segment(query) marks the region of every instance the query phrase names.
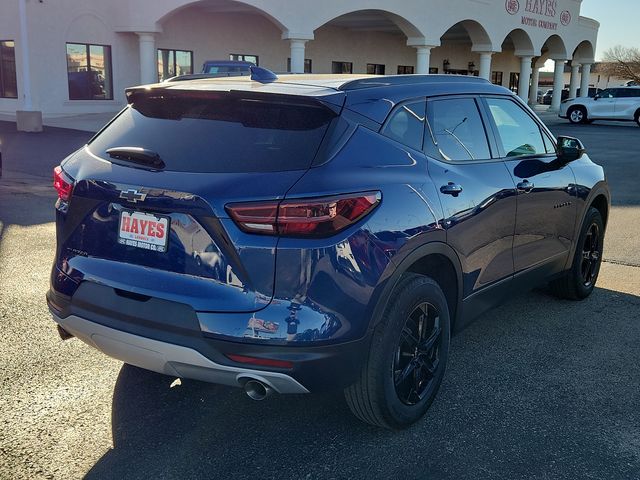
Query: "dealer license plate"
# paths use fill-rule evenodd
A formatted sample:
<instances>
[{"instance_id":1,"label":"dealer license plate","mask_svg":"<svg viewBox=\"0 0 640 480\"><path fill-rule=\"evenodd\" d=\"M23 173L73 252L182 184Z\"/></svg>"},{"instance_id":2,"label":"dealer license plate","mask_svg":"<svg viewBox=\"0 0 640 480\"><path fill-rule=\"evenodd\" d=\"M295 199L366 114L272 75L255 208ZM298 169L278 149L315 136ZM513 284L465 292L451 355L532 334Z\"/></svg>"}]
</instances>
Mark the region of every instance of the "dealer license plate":
<instances>
[{"instance_id":1,"label":"dealer license plate","mask_svg":"<svg viewBox=\"0 0 640 480\"><path fill-rule=\"evenodd\" d=\"M166 216L147 213L129 210L122 210L120 214L118 237L118 243L125 245L144 249L163 253L167 251L170 225L170 217Z\"/></svg>"}]
</instances>

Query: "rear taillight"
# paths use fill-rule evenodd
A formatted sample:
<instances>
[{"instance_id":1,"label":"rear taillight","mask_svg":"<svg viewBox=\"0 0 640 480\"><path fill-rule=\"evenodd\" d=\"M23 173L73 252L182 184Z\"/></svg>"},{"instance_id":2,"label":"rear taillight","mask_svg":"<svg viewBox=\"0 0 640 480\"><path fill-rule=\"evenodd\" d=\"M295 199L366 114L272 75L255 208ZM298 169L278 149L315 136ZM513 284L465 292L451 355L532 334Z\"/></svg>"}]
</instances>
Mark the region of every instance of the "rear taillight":
<instances>
[{"instance_id":1,"label":"rear taillight","mask_svg":"<svg viewBox=\"0 0 640 480\"><path fill-rule=\"evenodd\" d=\"M53 185L58 194L58 198L66 202L70 198L73 187L73 179L64 172L60 166L56 166L54 169L54 180Z\"/></svg>"},{"instance_id":2,"label":"rear taillight","mask_svg":"<svg viewBox=\"0 0 640 480\"><path fill-rule=\"evenodd\" d=\"M296 199L280 201L268 201L226 205L227 212L236 223L244 232L295 237L325 237L330 236L346 228L371 212L381 202L381 195L380 191L304 199Z\"/></svg>"}]
</instances>

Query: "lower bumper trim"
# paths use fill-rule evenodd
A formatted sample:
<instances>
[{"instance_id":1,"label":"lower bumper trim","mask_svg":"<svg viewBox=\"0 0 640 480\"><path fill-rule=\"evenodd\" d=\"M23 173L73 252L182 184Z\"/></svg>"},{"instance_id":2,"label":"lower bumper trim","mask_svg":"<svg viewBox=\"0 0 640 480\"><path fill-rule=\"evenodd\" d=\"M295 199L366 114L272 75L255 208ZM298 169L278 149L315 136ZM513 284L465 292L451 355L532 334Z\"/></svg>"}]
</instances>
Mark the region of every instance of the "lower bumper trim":
<instances>
[{"instance_id":1,"label":"lower bumper trim","mask_svg":"<svg viewBox=\"0 0 640 480\"><path fill-rule=\"evenodd\" d=\"M248 380L258 380L281 394L291 394L310 393L307 389L292 377L283 373L249 369L218 364L207 358L194 349L155 340L110 328L75 315L61 318L52 313L55 322L67 332L111 357L132 365L160 373L183 378L188 378L237 387L242 387Z\"/></svg>"}]
</instances>

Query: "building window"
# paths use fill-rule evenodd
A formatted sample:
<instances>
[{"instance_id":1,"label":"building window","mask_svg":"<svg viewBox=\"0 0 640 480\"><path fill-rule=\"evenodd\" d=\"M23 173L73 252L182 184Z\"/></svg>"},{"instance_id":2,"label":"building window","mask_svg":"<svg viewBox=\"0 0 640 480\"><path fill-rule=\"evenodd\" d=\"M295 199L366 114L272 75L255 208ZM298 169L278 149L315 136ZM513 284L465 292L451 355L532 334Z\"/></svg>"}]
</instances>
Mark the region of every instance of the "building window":
<instances>
[{"instance_id":1,"label":"building window","mask_svg":"<svg viewBox=\"0 0 640 480\"><path fill-rule=\"evenodd\" d=\"M332 64L332 73L335 74L349 74L353 73L353 63L351 62L341 62L333 61Z\"/></svg>"},{"instance_id":2,"label":"building window","mask_svg":"<svg viewBox=\"0 0 640 480\"><path fill-rule=\"evenodd\" d=\"M67 57L69 100L111 100L113 96L111 62L111 46L68 43L66 45Z\"/></svg>"},{"instance_id":3,"label":"building window","mask_svg":"<svg viewBox=\"0 0 640 480\"><path fill-rule=\"evenodd\" d=\"M429 70L429 74L438 74L439 70L437 67L430 67Z\"/></svg>"},{"instance_id":4,"label":"building window","mask_svg":"<svg viewBox=\"0 0 640 480\"><path fill-rule=\"evenodd\" d=\"M229 56L230 60L237 61L241 61L250 62L257 66L259 65L259 58L257 55L237 54L230 54Z\"/></svg>"},{"instance_id":5,"label":"building window","mask_svg":"<svg viewBox=\"0 0 640 480\"><path fill-rule=\"evenodd\" d=\"M414 74L414 66L407 66L399 65L397 70L397 74L399 75L408 74Z\"/></svg>"},{"instance_id":6,"label":"building window","mask_svg":"<svg viewBox=\"0 0 640 480\"><path fill-rule=\"evenodd\" d=\"M312 60L310 59L305 59L304 62L304 73L312 73ZM291 73L291 58L287 58L287 71Z\"/></svg>"},{"instance_id":7,"label":"building window","mask_svg":"<svg viewBox=\"0 0 640 480\"><path fill-rule=\"evenodd\" d=\"M14 41L6 40L8 41L0 41L0 98L17 98L17 85L16 74L15 51L15 45Z\"/></svg>"},{"instance_id":8,"label":"building window","mask_svg":"<svg viewBox=\"0 0 640 480\"><path fill-rule=\"evenodd\" d=\"M385 73L385 65L381 64L367 64L367 74L371 74L384 75Z\"/></svg>"},{"instance_id":9,"label":"building window","mask_svg":"<svg viewBox=\"0 0 640 480\"><path fill-rule=\"evenodd\" d=\"M503 77L503 72L495 71L493 71L492 74L492 83L498 85L502 85Z\"/></svg>"},{"instance_id":10,"label":"building window","mask_svg":"<svg viewBox=\"0 0 640 480\"><path fill-rule=\"evenodd\" d=\"M163 49L158 49L157 57L158 73L158 79L161 81L175 76L191 74L193 73L193 52L191 51Z\"/></svg>"},{"instance_id":11,"label":"building window","mask_svg":"<svg viewBox=\"0 0 640 480\"><path fill-rule=\"evenodd\" d=\"M517 92L519 83L519 72L511 72L510 74L509 85L509 89L514 92Z\"/></svg>"}]
</instances>

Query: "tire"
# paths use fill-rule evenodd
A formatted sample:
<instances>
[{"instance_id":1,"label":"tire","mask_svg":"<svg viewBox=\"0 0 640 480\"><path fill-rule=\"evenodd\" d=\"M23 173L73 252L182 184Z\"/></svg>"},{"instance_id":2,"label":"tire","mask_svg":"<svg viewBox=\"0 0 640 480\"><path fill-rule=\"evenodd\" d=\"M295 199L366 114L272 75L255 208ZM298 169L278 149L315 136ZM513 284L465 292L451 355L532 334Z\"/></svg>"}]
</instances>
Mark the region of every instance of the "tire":
<instances>
[{"instance_id":1,"label":"tire","mask_svg":"<svg viewBox=\"0 0 640 480\"><path fill-rule=\"evenodd\" d=\"M578 240L572 266L562 277L553 281L550 285L554 294L562 299L581 300L587 298L592 292L595 286L601 265L605 230L602 216L596 208L590 207L582 226Z\"/></svg>"},{"instance_id":2,"label":"tire","mask_svg":"<svg viewBox=\"0 0 640 480\"><path fill-rule=\"evenodd\" d=\"M391 295L381 321L374 331L368 357L364 364L358 381L345 389L346 401L355 416L366 423L393 430L406 428L423 417L436 396L446 369L450 338L450 321L447 301L439 285L431 278L411 273L403 276ZM416 347L423 344L423 353Z\"/></svg>"},{"instance_id":3,"label":"tire","mask_svg":"<svg viewBox=\"0 0 640 480\"><path fill-rule=\"evenodd\" d=\"M587 116L587 112L585 108L581 106L574 107L570 107L567 113L570 122L574 124L580 124L587 123L588 119Z\"/></svg>"},{"instance_id":4,"label":"tire","mask_svg":"<svg viewBox=\"0 0 640 480\"><path fill-rule=\"evenodd\" d=\"M635 114L634 117L636 122L640 127L640 110L638 110Z\"/></svg>"}]
</instances>

